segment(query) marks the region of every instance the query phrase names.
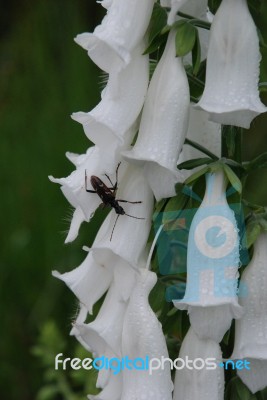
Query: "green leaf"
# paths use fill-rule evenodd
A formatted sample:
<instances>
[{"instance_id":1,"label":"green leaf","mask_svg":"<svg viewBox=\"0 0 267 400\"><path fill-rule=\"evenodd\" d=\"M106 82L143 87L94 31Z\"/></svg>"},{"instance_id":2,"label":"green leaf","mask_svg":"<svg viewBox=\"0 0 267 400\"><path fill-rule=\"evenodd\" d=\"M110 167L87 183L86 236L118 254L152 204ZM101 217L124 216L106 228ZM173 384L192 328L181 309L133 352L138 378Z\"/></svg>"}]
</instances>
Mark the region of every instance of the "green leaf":
<instances>
[{"instance_id":1,"label":"green leaf","mask_svg":"<svg viewBox=\"0 0 267 400\"><path fill-rule=\"evenodd\" d=\"M254 243L257 239L261 232L261 228L259 223L255 221L249 223L246 228L246 236L247 248L250 248Z\"/></svg>"},{"instance_id":2,"label":"green leaf","mask_svg":"<svg viewBox=\"0 0 267 400\"><path fill-rule=\"evenodd\" d=\"M257 399L256 395L253 395L240 379L237 377L233 377L227 386L225 397L226 400L255 400Z\"/></svg>"},{"instance_id":3,"label":"green leaf","mask_svg":"<svg viewBox=\"0 0 267 400\"><path fill-rule=\"evenodd\" d=\"M201 47L200 43L198 30L196 30L196 37L194 45L192 51L192 59L193 71L193 75L197 75L198 74L201 62Z\"/></svg>"},{"instance_id":4,"label":"green leaf","mask_svg":"<svg viewBox=\"0 0 267 400\"><path fill-rule=\"evenodd\" d=\"M240 180L237 176L229 166L225 164L222 164L226 175L228 178L231 184L238 193L241 193L242 191L242 185Z\"/></svg>"},{"instance_id":5,"label":"green leaf","mask_svg":"<svg viewBox=\"0 0 267 400\"><path fill-rule=\"evenodd\" d=\"M166 10L157 3L155 3L149 25L148 30L148 40L149 44L154 40L156 36L158 36L166 25L167 23L167 14Z\"/></svg>"},{"instance_id":6,"label":"green leaf","mask_svg":"<svg viewBox=\"0 0 267 400\"><path fill-rule=\"evenodd\" d=\"M165 44L167 40L168 35L166 32L165 34L159 35L155 37L145 50L143 54L144 55L153 53L158 50L160 46L165 45Z\"/></svg>"},{"instance_id":7,"label":"green leaf","mask_svg":"<svg viewBox=\"0 0 267 400\"><path fill-rule=\"evenodd\" d=\"M180 21L178 21L179 23L175 38L176 48L176 56L181 57L192 51L193 48L196 40L197 30L197 28L196 28L188 22L184 20Z\"/></svg>"},{"instance_id":8,"label":"green leaf","mask_svg":"<svg viewBox=\"0 0 267 400\"><path fill-rule=\"evenodd\" d=\"M205 166L204 168L199 171L198 171L190 176L190 177L186 179L184 183L187 185L192 184L194 182L200 177L208 172L208 166Z\"/></svg>"},{"instance_id":9,"label":"green leaf","mask_svg":"<svg viewBox=\"0 0 267 400\"><path fill-rule=\"evenodd\" d=\"M177 166L178 169L184 169L188 170L204 165L209 164L215 161L210 158L195 158L197 159L192 159L179 164Z\"/></svg>"}]
</instances>

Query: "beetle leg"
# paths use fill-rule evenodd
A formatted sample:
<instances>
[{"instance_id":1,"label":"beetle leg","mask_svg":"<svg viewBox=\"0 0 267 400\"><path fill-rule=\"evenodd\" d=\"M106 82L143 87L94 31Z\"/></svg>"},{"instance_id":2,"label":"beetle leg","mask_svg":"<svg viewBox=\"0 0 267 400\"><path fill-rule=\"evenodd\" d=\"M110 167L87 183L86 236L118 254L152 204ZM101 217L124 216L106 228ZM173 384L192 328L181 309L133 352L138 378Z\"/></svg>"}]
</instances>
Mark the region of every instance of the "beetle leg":
<instances>
[{"instance_id":1,"label":"beetle leg","mask_svg":"<svg viewBox=\"0 0 267 400\"><path fill-rule=\"evenodd\" d=\"M136 201L132 202L134 201L129 201L121 199L116 199L117 202L121 202L133 204L139 204L143 202L141 201Z\"/></svg>"}]
</instances>

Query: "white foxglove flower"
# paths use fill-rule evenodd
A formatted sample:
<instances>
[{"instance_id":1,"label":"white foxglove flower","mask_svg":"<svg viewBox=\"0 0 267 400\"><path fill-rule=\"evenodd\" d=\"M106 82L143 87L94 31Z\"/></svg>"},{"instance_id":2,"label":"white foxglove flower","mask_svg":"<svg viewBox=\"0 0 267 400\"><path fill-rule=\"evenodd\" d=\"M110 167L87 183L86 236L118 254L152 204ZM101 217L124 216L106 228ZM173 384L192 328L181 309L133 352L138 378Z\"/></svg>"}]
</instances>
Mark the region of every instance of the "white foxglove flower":
<instances>
[{"instance_id":1,"label":"white foxglove flower","mask_svg":"<svg viewBox=\"0 0 267 400\"><path fill-rule=\"evenodd\" d=\"M103 70L109 73L113 70L120 68L126 65L130 62L132 56L131 52L141 41L147 29L153 9L154 0L134 1L136 0L114 0L111 2L105 2L105 6L108 10L106 15L100 25L96 27L93 33L84 33L77 36L74 40L88 51L89 57Z\"/></svg>"},{"instance_id":2,"label":"white foxglove flower","mask_svg":"<svg viewBox=\"0 0 267 400\"><path fill-rule=\"evenodd\" d=\"M147 89L149 78L149 66L148 55L141 55L144 49L143 45L139 45L133 52L131 61L128 66L120 71L114 71L110 74L108 82L106 87L102 93L102 100L94 109L87 113L83 112L79 112L72 114L72 118L82 124L86 135L90 140L101 148L108 149L112 153L114 145L119 140L121 143L129 130L136 120L143 106Z\"/></svg>"},{"instance_id":3,"label":"white foxglove flower","mask_svg":"<svg viewBox=\"0 0 267 400\"><path fill-rule=\"evenodd\" d=\"M69 159L75 164L76 168L67 178L55 178L51 176L49 177L51 181L60 184L62 192L70 203L76 210L73 218L73 222L69 233L66 239L66 243L75 239L78 233L80 225L84 220L89 221L97 207L101 204L101 199L95 194L86 192L85 187L85 170L88 176L88 189L93 189L90 183L90 176L95 175L100 176L106 173L109 174L114 173L118 162L115 157L112 159L104 158L101 151L96 145L87 150L86 154L78 155L73 155L71 152L66 154Z\"/></svg>"},{"instance_id":4,"label":"white foxglove flower","mask_svg":"<svg viewBox=\"0 0 267 400\"><path fill-rule=\"evenodd\" d=\"M228 206L225 193L226 183L223 171L207 174L207 185L204 198L192 221L189 232L187 256L187 283L185 297L181 300L174 301L174 305L180 309L188 309L191 325L200 338L206 338L220 342L225 333L230 327L232 319L242 316L242 309L237 300L237 284L239 261L239 237L234 213Z\"/></svg>"},{"instance_id":5,"label":"white foxglove flower","mask_svg":"<svg viewBox=\"0 0 267 400\"><path fill-rule=\"evenodd\" d=\"M175 54L175 34L171 31L164 52L158 65L154 73L149 87L143 110L138 137L133 149L129 152L124 152L125 158L130 161L144 166L144 172L157 200L175 195L175 191L174 186L178 179L179 175L176 165L179 154L183 145L188 123L189 105L189 90L187 78L184 69L181 58L177 58Z\"/></svg>"},{"instance_id":6,"label":"white foxglove flower","mask_svg":"<svg viewBox=\"0 0 267 400\"><path fill-rule=\"evenodd\" d=\"M148 298L150 292L156 283L157 277L155 273L144 269L140 269L137 275L137 281L130 298L124 320L122 342L123 356L127 356L131 359L140 358L145 359L146 355L150 359L155 358L168 357L168 353L166 343L161 326L156 316L149 305ZM171 396L173 385L171 379L169 363L162 369L154 370L150 376L149 370L143 370L133 369L131 370L123 369L123 390L121 400L134 400L138 399L155 400L172 400Z\"/></svg>"},{"instance_id":7,"label":"white foxglove flower","mask_svg":"<svg viewBox=\"0 0 267 400\"><path fill-rule=\"evenodd\" d=\"M53 276L54 276L65 282L68 287L72 290L79 300L86 308L89 313L92 314L93 305L102 297L109 287L113 279L113 268L106 268L101 265L97 264L93 258L92 253L89 253L81 265L73 270L72 271L61 274L57 271L53 271Z\"/></svg>"},{"instance_id":8,"label":"white foxglove flower","mask_svg":"<svg viewBox=\"0 0 267 400\"><path fill-rule=\"evenodd\" d=\"M97 389L98 388L104 389L97 395L88 395L89 400L108 400L111 398L115 400L120 400L122 391L122 374L116 374L112 373L110 369L103 368L99 370L96 385ZM86 335L85 330L86 325L83 324L86 318L87 312L86 308L81 305L81 308L75 323L74 324L70 334L76 337L76 339L80 342L82 346L90 352L93 350L89 347L93 343L97 343L97 332L94 336L93 340L89 338L89 343L88 340L88 335ZM93 357L101 357L110 359L116 357L116 356L108 345L102 342L104 346L100 346L104 353L98 355L97 352L93 351ZM101 339L99 336L99 340L101 343Z\"/></svg>"},{"instance_id":9,"label":"white foxglove flower","mask_svg":"<svg viewBox=\"0 0 267 400\"><path fill-rule=\"evenodd\" d=\"M207 61L206 78L206 82L203 95L196 107L208 111L211 120L226 125L234 125L246 128L249 128L251 122L257 115L266 111L266 107L260 101L258 88L260 55L259 46L259 42L256 27L250 14L246 0L223 0L214 18L211 29Z\"/></svg>"},{"instance_id":10,"label":"white foxglove flower","mask_svg":"<svg viewBox=\"0 0 267 400\"><path fill-rule=\"evenodd\" d=\"M205 400L209 399L216 400L224 400L224 370L217 365L214 369L207 365L203 366L203 362L201 360L205 361L208 359L217 359L211 362L218 364L222 359L222 355L220 347L217 343L209 339L203 340L198 337L191 327L183 341L178 358L193 360L194 364L189 364L190 370L185 366L184 368L176 371L174 386L174 391L173 400Z\"/></svg>"},{"instance_id":11,"label":"white foxglove flower","mask_svg":"<svg viewBox=\"0 0 267 400\"><path fill-rule=\"evenodd\" d=\"M145 247L151 226L151 222L153 205L153 195L142 173L142 168L129 165L123 177L119 182L119 186L116 198L133 202L142 202L134 204L121 202L120 204L123 208L126 214L122 215L116 214L114 210L111 211L100 228L97 235L95 242L92 248L93 255L96 261L102 265L108 265L112 264L116 265L121 259L125 260L130 266L135 266L139 264L144 252Z\"/></svg>"},{"instance_id":12,"label":"white foxglove flower","mask_svg":"<svg viewBox=\"0 0 267 400\"><path fill-rule=\"evenodd\" d=\"M115 149L115 142L114 145L114 151L108 152L98 148L97 146L90 147L85 154L79 155L71 153L66 153L67 157L73 162L77 169L65 178L56 178L49 176L50 181L61 184L61 189L66 198L75 209L68 234L65 243L75 240L78 234L81 223L85 221L90 221L95 211L102 202L99 196L95 193L86 192L85 181L85 172L87 176L87 189L93 190L90 181L90 177L94 175L98 176L110 188L110 182L104 174L108 174L115 185L116 171L120 159L120 154L121 150L127 148L129 144L128 140L121 145L117 144ZM129 131L128 139L131 139L136 129L134 125ZM124 163L120 167L120 176L124 169Z\"/></svg>"},{"instance_id":13,"label":"white foxglove flower","mask_svg":"<svg viewBox=\"0 0 267 400\"><path fill-rule=\"evenodd\" d=\"M215 155L220 158L221 152L221 126L215 123L208 120L208 114L201 110L196 110L192 105L190 111L189 123L186 138L191 140L206 148ZM181 163L191 159L198 158L207 157L202 152L187 144L185 144L179 156L178 163ZM186 170L182 170L183 178L184 179L188 178L196 169L188 171Z\"/></svg>"},{"instance_id":14,"label":"white foxglove flower","mask_svg":"<svg viewBox=\"0 0 267 400\"><path fill-rule=\"evenodd\" d=\"M236 372L253 394L259 390L264 389L267 385L267 293L266 289L267 285L267 233L262 233L257 240L254 246L254 252L252 260L243 273L241 278L240 289L240 303L244 308L244 315L240 320L236 321L235 332L235 342L234 351L231 359L245 359L250 362L250 370L244 369Z\"/></svg>"},{"instance_id":15,"label":"white foxglove flower","mask_svg":"<svg viewBox=\"0 0 267 400\"><path fill-rule=\"evenodd\" d=\"M122 329L125 312L127 304L122 298L116 286L112 283L99 312L95 320L88 324L75 324L75 328L78 333L78 336L82 339L81 343L86 344L86 348L98 357L104 354L107 346L114 353L116 357L121 357L121 351Z\"/></svg>"}]
</instances>

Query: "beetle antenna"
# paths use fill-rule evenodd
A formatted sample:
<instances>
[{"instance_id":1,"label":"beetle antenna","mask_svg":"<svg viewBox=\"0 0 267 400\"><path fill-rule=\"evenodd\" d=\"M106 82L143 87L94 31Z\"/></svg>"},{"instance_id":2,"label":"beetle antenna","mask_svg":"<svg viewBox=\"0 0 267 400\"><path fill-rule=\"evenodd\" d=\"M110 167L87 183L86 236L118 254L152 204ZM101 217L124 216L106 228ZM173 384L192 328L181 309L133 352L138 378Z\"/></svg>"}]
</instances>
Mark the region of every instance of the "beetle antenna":
<instances>
[{"instance_id":1,"label":"beetle antenna","mask_svg":"<svg viewBox=\"0 0 267 400\"><path fill-rule=\"evenodd\" d=\"M118 214L114 224L110 238L110 242L112 239L113 233L118 219L120 215L121 214Z\"/></svg>"},{"instance_id":2,"label":"beetle antenna","mask_svg":"<svg viewBox=\"0 0 267 400\"><path fill-rule=\"evenodd\" d=\"M146 218L140 217L138 217L130 215L126 213L123 215L126 215L132 218L139 219L145 220L144 219Z\"/></svg>"}]
</instances>

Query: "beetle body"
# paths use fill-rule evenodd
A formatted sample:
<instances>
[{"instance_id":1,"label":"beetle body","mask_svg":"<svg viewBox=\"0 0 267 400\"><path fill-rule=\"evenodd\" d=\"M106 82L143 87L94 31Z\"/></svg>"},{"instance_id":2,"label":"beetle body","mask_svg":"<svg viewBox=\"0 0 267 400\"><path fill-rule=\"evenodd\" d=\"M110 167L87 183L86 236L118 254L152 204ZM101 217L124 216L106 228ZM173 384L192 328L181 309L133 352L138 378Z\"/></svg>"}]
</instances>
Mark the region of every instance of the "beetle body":
<instances>
[{"instance_id":1,"label":"beetle body","mask_svg":"<svg viewBox=\"0 0 267 400\"><path fill-rule=\"evenodd\" d=\"M109 207L114 208L115 212L120 215L124 215L125 213L124 209L119 204L115 197L115 189L109 189L99 177L93 175L90 179L91 184L95 191L101 199L103 203L106 207Z\"/></svg>"},{"instance_id":2,"label":"beetle body","mask_svg":"<svg viewBox=\"0 0 267 400\"><path fill-rule=\"evenodd\" d=\"M130 215L119 205L119 202L135 204L139 204L143 201L130 201L116 198L117 184L117 178L115 185L112 182L107 174L105 174L112 186L111 188L107 187L105 183L98 177L93 174L90 178L90 182L94 190L88 189L87 186L87 175L85 169L85 188L86 192L91 193L95 193L99 196L103 203L102 203L105 207L109 207L114 209L117 215L112 231L110 238L110 242L112 239L113 233L118 219L120 215L125 215L132 218L137 219L145 219L142 217L138 217ZM116 170L116 179L118 175L118 169L121 163L119 163Z\"/></svg>"}]
</instances>

